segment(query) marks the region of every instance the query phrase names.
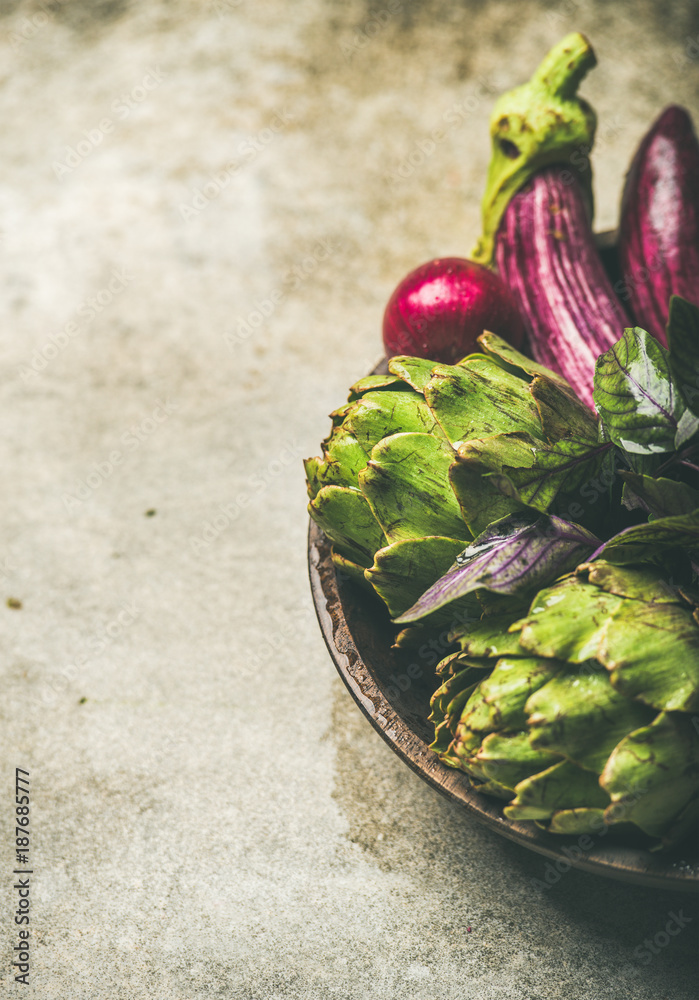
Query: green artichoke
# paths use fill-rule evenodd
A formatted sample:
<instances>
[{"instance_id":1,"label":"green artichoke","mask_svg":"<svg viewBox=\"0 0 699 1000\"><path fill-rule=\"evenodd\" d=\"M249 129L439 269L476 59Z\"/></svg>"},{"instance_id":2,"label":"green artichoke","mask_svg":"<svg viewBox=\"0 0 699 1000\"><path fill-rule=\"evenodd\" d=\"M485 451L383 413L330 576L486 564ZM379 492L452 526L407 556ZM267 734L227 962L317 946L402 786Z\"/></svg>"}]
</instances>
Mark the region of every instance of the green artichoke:
<instances>
[{"instance_id":1,"label":"green artichoke","mask_svg":"<svg viewBox=\"0 0 699 1000\"><path fill-rule=\"evenodd\" d=\"M333 428L322 445L323 456L305 460L311 515L332 541L334 565L361 583L373 587L394 617L404 613L432 583L441 577L469 544L493 522L511 515L548 512L580 516L579 487L599 475L608 454L599 447L597 421L561 377L524 357L496 336L486 333L479 339L484 350L450 366L419 358L395 357L388 362L389 374L364 377L352 387L348 403L332 413ZM433 612L424 622L432 627L481 616L482 610L471 593L447 609Z\"/></svg>"},{"instance_id":2,"label":"green artichoke","mask_svg":"<svg viewBox=\"0 0 699 1000\"><path fill-rule=\"evenodd\" d=\"M460 649L437 667L443 682L431 700L436 735L432 748L446 764L462 769L476 781L480 790L508 801L503 813L512 820L534 820L552 833L574 834L597 833L610 826L643 832L657 848L677 842L699 821L699 599L690 589L670 585L656 566L620 566L600 558L563 577L535 596L525 616L491 615L452 634Z\"/></svg>"}]
</instances>

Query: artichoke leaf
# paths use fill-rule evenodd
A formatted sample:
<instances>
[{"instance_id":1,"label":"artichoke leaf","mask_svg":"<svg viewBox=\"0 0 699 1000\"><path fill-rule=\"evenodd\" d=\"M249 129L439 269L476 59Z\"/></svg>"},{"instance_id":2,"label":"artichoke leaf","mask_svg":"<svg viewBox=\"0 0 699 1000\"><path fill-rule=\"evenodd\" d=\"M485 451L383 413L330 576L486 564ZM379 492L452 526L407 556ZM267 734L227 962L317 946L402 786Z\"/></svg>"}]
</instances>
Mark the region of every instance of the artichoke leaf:
<instances>
[{"instance_id":1,"label":"artichoke leaf","mask_svg":"<svg viewBox=\"0 0 699 1000\"><path fill-rule=\"evenodd\" d=\"M614 536L606 542L600 551L608 561L619 563L643 561L644 551L660 548L665 549L685 549L699 546L699 509L685 514L660 518L649 523L630 527Z\"/></svg>"},{"instance_id":2,"label":"artichoke leaf","mask_svg":"<svg viewBox=\"0 0 699 1000\"><path fill-rule=\"evenodd\" d=\"M528 615L522 624L520 642L523 649L540 656L557 658L579 664L596 657L602 637L604 625L624 599L608 593L571 575L540 592L533 601Z\"/></svg>"},{"instance_id":3,"label":"artichoke leaf","mask_svg":"<svg viewBox=\"0 0 699 1000\"><path fill-rule=\"evenodd\" d=\"M431 379L432 371L437 363L433 360L423 358L406 356L393 356L388 363L389 371L418 393L423 394L425 387Z\"/></svg>"},{"instance_id":4,"label":"artichoke leaf","mask_svg":"<svg viewBox=\"0 0 699 1000\"><path fill-rule=\"evenodd\" d=\"M621 567L598 558L595 562L581 564L576 570L576 574L585 578L591 583L608 593L627 598L645 601L649 603L670 603L683 604L683 599L679 590L661 577L654 568L646 567L637 567L631 566Z\"/></svg>"},{"instance_id":5,"label":"artichoke leaf","mask_svg":"<svg viewBox=\"0 0 699 1000\"><path fill-rule=\"evenodd\" d=\"M390 389L393 391L408 390L403 379L398 374L374 374L366 376L358 380L350 387L350 391L348 399L348 404L352 403L368 392L380 391L384 389Z\"/></svg>"},{"instance_id":6,"label":"artichoke leaf","mask_svg":"<svg viewBox=\"0 0 699 1000\"><path fill-rule=\"evenodd\" d=\"M520 782L545 769L560 760L558 756L547 751L538 750L532 747L525 731L514 733L492 733L485 738L475 757L479 764L485 777L491 781L495 781L514 792L515 786Z\"/></svg>"},{"instance_id":7,"label":"artichoke leaf","mask_svg":"<svg viewBox=\"0 0 699 1000\"><path fill-rule=\"evenodd\" d=\"M461 770L461 759L453 752L453 739L445 749L439 752L439 759L444 764L455 769ZM430 749L432 749L434 745L430 745Z\"/></svg>"},{"instance_id":8,"label":"artichoke leaf","mask_svg":"<svg viewBox=\"0 0 699 1000\"><path fill-rule=\"evenodd\" d=\"M345 416L343 427L353 435L368 455L376 444L388 436L403 432L425 433L443 437L443 433L433 414L421 396L413 392L396 392L388 389L380 392L368 392L352 406Z\"/></svg>"},{"instance_id":9,"label":"artichoke leaf","mask_svg":"<svg viewBox=\"0 0 699 1000\"><path fill-rule=\"evenodd\" d=\"M606 623L598 655L600 660L610 672L610 681L614 688L627 698L635 699L658 710L693 712L699 710L699 628L688 608L671 604L653 604L629 600L623 603Z\"/></svg>"},{"instance_id":10,"label":"artichoke leaf","mask_svg":"<svg viewBox=\"0 0 699 1000\"><path fill-rule=\"evenodd\" d=\"M475 789L480 793L489 795L509 801L514 798L514 791L509 787L493 779L489 779L481 783L474 784Z\"/></svg>"},{"instance_id":11,"label":"artichoke leaf","mask_svg":"<svg viewBox=\"0 0 699 1000\"><path fill-rule=\"evenodd\" d=\"M528 381L532 381L535 376L541 376L549 382L554 384L568 399L575 407L582 407L589 416L591 421L596 422L595 418L579 399L569 382L561 375L533 360L515 349L506 341L497 335L489 331L485 331L478 339L486 354L494 358L501 367L513 374Z\"/></svg>"},{"instance_id":12,"label":"artichoke leaf","mask_svg":"<svg viewBox=\"0 0 699 1000\"><path fill-rule=\"evenodd\" d=\"M660 837L666 834L699 792L699 738L688 718L672 713L661 713L648 725L630 733L613 752L600 778L601 783L611 797L612 803L605 815L608 823L633 822L651 836Z\"/></svg>"},{"instance_id":13,"label":"artichoke leaf","mask_svg":"<svg viewBox=\"0 0 699 1000\"><path fill-rule=\"evenodd\" d=\"M458 448L458 461L483 473L490 472L506 473L511 469L520 470L533 466L536 460L537 447L544 443L530 434L517 431L508 431L489 436L485 435L475 436L461 443Z\"/></svg>"},{"instance_id":14,"label":"artichoke leaf","mask_svg":"<svg viewBox=\"0 0 699 1000\"><path fill-rule=\"evenodd\" d=\"M445 718L435 724L435 736L433 741L428 748L437 754L442 762L452 767L459 768L459 763L458 759L454 758L449 749L453 739L454 735L449 725L448 720Z\"/></svg>"},{"instance_id":15,"label":"artichoke leaf","mask_svg":"<svg viewBox=\"0 0 699 1000\"><path fill-rule=\"evenodd\" d=\"M458 651L449 654L440 661L435 668L436 675L446 677L451 676L463 669L458 659L463 655Z\"/></svg>"},{"instance_id":16,"label":"artichoke leaf","mask_svg":"<svg viewBox=\"0 0 699 1000\"><path fill-rule=\"evenodd\" d=\"M444 677L458 673L467 667L474 667L479 669L488 671L492 670L494 663L492 659L485 657L480 658L469 656L461 651L457 651L449 654L438 663L435 669L436 674Z\"/></svg>"},{"instance_id":17,"label":"artichoke leaf","mask_svg":"<svg viewBox=\"0 0 699 1000\"><path fill-rule=\"evenodd\" d=\"M505 614L491 616L482 619L478 622L464 625L452 631L449 636L450 641L459 642L463 653L471 657L527 656L526 651L521 648L518 634L508 631L513 621L512 616Z\"/></svg>"},{"instance_id":18,"label":"artichoke leaf","mask_svg":"<svg viewBox=\"0 0 699 1000\"><path fill-rule=\"evenodd\" d=\"M598 441L598 423L588 407L576 396L572 397L561 389L548 375L537 374L531 382L530 391L537 404L545 438L552 443L562 438L571 437L595 445Z\"/></svg>"},{"instance_id":19,"label":"artichoke leaf","mask_svg":"<svg viewBox=\"0 0 699 1000\"><path fill-rule=\"evenodd\" d=\"M494 360L478 356L465 359L459 366L435 365L431 379L424 389L425 398L452 444L476 438L489 437L497 434L517 432L543 438L543 431L537 406L526 382L504 370Z\"/></svg>"},{"instance_id":20,"label":"artichoke leaf","mask_svg":"<svg viewBox=\"0 0 699 1000\"><path fill-rule=\"evenodd\" d=\"M465 706L473 692L481 681L482 673L474 673L473 667L469 669L468 675L464 677L462 684L466 684L467 680L471 682L455 693L447 703L444 709L445 718L454 734L462 715Z\"/></svg>"},{"instance_id":21,"label":"artichoke leaf","mask_svg":"<svg viewBox=\"0 0 699 1000\"><path fill-rule=\"evenodd\" d=\"M531 695L525 704L530 741L533 747L559 753L582 768L600 774L616 745L631 731L649 722L654 713L645 706L624 697L610 684L608 676L596 663L591 672L558 674Z\"/></svg>"},{"instance_id":22,"label":"artichoke leaf","mask_svg":"<svg viewBox=\"0 0 699 1000\"><path fill-rule=\"evenodd\" d=\"M340 426L343 422L345 417L353 405L353 401L351 398L349 401L331 412L330 416L332 423L332 428ZM327 441L327 439L323 443L324 445Z\"/></svg>"},{"instance_id":23,"label":"artichoke leaf","mask_svg":"<svg viewBox=\"0 0 699 1000\"><path fill-rule=\"evenodd\" d=\"M399 433L387 437L373 448L369 465L358 475L359 485L390 544L405 539L416 539L426 536L440 536L471 541L471 535L461 516L460 508L449 484L448 472L454 458L454 451L448 445L432 435L417 433Z\"/></svg>"},{"instance_id":24,"label":"artichoke leaf","mask_svg":"<svg viewBox=\"0 0 699 1000\"><path fill-rule=\"evenodd\" d=\"M335 569L338 582L342 583L344 579L348 579L365 589L371 589L365 577L365 568L357 563L333 550L331 556L332 561Z\"/></svg>"},{"instance_id":25,"label":"artichoke leaf","mask_svg":"<svg viewBox=\"0 0 699 1000\"><path fill-rule=\"evenodd\" d=\"M457 762L454 766L462 768L474 776L482 778L482 773L478 766L474 767L470 762L480 747L482 740L481 734L472 733L463 723L459 722L449 749L449 754Z\"/></svg>"},{"instance_id":26,"label":"artichoke leaf","mask_svg":"<svg viewBox=\"0 0 699 1000\"><path fill-rule=\"evenodd\" d=\"M355 563L366 568L372 565L375 551L386 544L386 539L364 496L356 490L337 486L328 486L322 488L311 502L308 509L311 516L330 539L339 553Z\"/></svg>"},{"instance_id":27,"label":"artichoke leaf","mask_svg":"<svg viewBox=\"0 0 699 1000\"><path fill-rule=\"evenodd\" d=\"M604 816L605 812L603 808L592 808L586 807L561 810L554 813L546 827L547 832L572 836L577 836L583 834L598 834L604 829L606 824Z\"/></svg>"},{"instance_id":28,"label":"artichoke leaf","mask_svg":"<svg viewBox=\"0 0 699 1000\"><path fill-rule=\"evenodd\" d=\"M581 809L604 809L609 803L609 795L600 787L596 774L582 769L565 759L521 782L515 787L516 797L504 811L507 818L513 820L533 819L538 820L549 820L558 810Z\"/></svg>"},{"instance_id":29,"label":"artichoke leaf","mask_svg":"<svg viewBox=\"0 0 699 1000\"><path fill-rule=\"evenodd\" d=\"M311 458L304 461L309 495L313 500L324 486L341 486L358 490L358 475L366 466L369 460L369 455L356 438L344 425L334 429L332 434L323 444L323 458Z\"/></svg>"},{"instance_id":30,"label":"artichoke leaf","mask_svg":"<svg viewBox=\"0 0 699 1000\"><path fill-rule=\"evenodd\" d=\"M558 674L563 666L559 661L535 657L503 657L498 660L489 676L482 681L466 705L462 718L469 729L476 732L489 733L505 730L523 730L526 726L525 704L532 694Z\"/></svg>"},{"instance_id":31,"label":"artichoke leaf","mask_svg":"<svg viewBox=\"0 0 699 1000\"><path fill-rule=\"evenodd\" d=\"M323 466L325 461L319 457L310 457L303 460L306 479L306 485L309 498L313 500L322 486L321 478L324 473Z\"/></svg>"},{"instance_id":32,"label":"artichoke leaf","mask_svg":"<svg viewBox=\"0 0 699 1000\"><path fill-rule=\"evenodd\" d=\"M509 477L501 472L492 472L476 463L460 459L450 467L449 476L452 489L460 507L463 519L473 535L477 536L487 529L490 524L514 513L526 513L530 508L521 501L513 484Z\"/></svg>"},{"instance_id":33,"label":"artichoke leaf","mask_svg":"<svg viewBox=\"0 0 699 1000\"><path fill-rule=\"evenodd\" d=\"M453 717L458 711L456 722L460 719L464 707L470 696L482 679L482 672L471 667L467 668L449 676L434 693L430 701L431 713L429 720L438 723L449 717ZM465 695L466 690L469 694Z\"/></svg>"}]
</instances>

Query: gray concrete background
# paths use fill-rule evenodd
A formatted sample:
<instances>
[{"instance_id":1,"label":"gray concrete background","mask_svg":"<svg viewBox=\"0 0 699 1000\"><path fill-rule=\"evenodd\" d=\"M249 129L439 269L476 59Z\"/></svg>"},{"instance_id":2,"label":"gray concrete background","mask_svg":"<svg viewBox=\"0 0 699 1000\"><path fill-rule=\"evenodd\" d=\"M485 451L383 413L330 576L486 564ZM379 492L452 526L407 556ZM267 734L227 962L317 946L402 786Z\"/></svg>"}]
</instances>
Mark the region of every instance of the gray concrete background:
<instances>
[{"instance_id":1,"label":"gray concrete background","mask_svg":"<svg viewBox=\"0 0 699 1000\"><path fill-rule=\"evenodd\" d=\"M485 830L433 792L392 755L360 715L336 676L311 611L305 566L305 494L300 458L314 452L349 384L378 360L382 306L404 272L435 255L467 255L475 242L487 159L488 96L525 79L549 46L570 29L588 31L601 61L583 88L601 116L596 181L599 229L614 226L623 172L644 129L666 103L677 100L699 114L699 6L695 3L394 2L143 0L34 0L0 5L0 296L3 495L0 522L0 618L3 633L0 818L2 977L8 996L64 998L417 998L421 1000L687 1000L695 996L697 907L686 898L637 889L569 871L547 892L532 889L546 862ZM30 769L32 788L31 986L12 982L14 767ZM408 159L456 103L474 108L417 167ZM680 909L693 921L646 965L643 946Z\"/></svg>"}]
</instances>

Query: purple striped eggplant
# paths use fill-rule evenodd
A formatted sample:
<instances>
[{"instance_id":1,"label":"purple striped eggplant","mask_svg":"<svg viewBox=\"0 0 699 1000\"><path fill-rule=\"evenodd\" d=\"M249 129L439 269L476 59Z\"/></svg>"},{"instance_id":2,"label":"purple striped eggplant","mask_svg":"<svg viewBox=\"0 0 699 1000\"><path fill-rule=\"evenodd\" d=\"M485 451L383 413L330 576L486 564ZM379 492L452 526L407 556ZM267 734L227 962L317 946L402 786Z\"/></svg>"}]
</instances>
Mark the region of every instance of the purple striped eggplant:
<instances>
[{"instance_id":1,"label":"purple striped eggplant","mask_svg":"<svg viewBox=\"0 0 699 1000\"><path fill-rule=\"evenodd\" d=\"M530 352L536 360L564 376L587 405L593 407L593 378L596 359L619 340L630 321L615 295L596 248L582 189L575 178L559 166L550 166L539 171L509 202L496 236L495 259L499 270L519 304L528 331Z\"/></svg>"},{"instance_id":2,"label":"purple striped eggplant","mask_svg":"<svg viewBox=\"0 0 699 1000\"><path fill-rule=\"evenodd\" d=\"M637 323L665 345L670 295L677 294L699 306L699 144L687 110L672 104L664 110L640 144L627 175L622 198L618 249L623 278L616 288Z\"/></svg>"}]
</instances>

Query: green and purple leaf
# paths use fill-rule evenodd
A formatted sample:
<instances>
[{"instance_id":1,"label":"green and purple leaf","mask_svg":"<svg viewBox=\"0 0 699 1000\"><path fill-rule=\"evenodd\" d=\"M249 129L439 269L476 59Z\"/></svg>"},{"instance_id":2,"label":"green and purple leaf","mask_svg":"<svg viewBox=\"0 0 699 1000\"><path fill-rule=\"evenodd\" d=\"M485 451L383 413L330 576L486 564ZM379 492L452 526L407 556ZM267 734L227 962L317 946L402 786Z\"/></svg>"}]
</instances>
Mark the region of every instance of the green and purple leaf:
<instances>
[{"instance_id":1,"label":"green and purple leaf","mask_svg":"<svg viewBox=\"0 0 699 1000\"><path fill-rule=\"evenodd\" d=\"M580 526L553 516L525 512L507 516L493 524L459 555L451 569L423 594L419 600L396 620L401 623L413 621L481 588L503 594L519 594L535 590L550 583L585 559L599 543L594 535Z\"/></svg>"},{"instance_id":2,"label":"green and purple leaf","mask_svg":"<svg viewBox=\"0 0 699 1000\"><path fill-rule=\"evenodd\" d=\"M594 381L594 400L608 437L628 455L637 472L648 471L643 462L635 457L669 453L674 450L677 431L685 406L683 397L672 376L668 352L647 332L638 327L625 329L621 339L611 348L597 359Z\"/></svg>"}]
</instances>

